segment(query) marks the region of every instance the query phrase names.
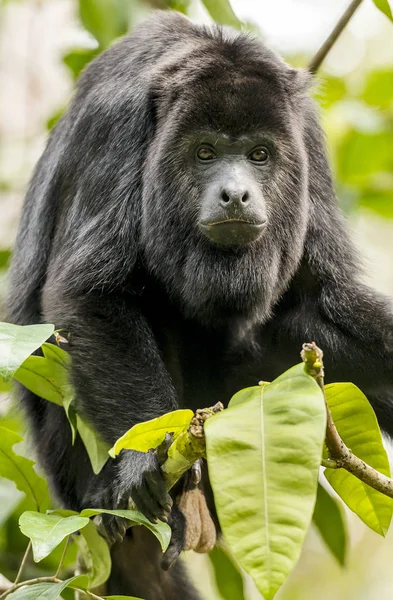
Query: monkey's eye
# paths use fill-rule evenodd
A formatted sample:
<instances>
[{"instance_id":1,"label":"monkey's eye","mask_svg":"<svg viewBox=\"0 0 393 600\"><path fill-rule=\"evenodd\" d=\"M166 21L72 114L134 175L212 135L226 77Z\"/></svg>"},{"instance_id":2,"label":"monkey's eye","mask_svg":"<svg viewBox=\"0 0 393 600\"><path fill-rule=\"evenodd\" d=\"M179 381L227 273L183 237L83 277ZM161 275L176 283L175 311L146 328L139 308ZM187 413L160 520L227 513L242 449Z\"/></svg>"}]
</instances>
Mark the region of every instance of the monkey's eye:
<instances>
[{"instance_id":1,"label":"monkey's eye","mask_svg":"<svg viewBox=\"0 0 393 600\"><path fill-rule=\"evenodd\" d=\"M214 148L209 146L203 146L198 149L198 150L196 154L198 159L202 161L209 161L214 160L217 156L216 152Z\"/></svg>"},{"instance_id":2,"label":"monkey's eye","mask_svg":"<svg viewBox=\"0 0 393 600\"><path fill-rule=\"evenodd\" d=\"M269 158L269 154L267 149L263 147L258 147L260 148L255 148L248 156L249 160L255 163L262 164L267 162Z\"/></svg>"}]
</instances>

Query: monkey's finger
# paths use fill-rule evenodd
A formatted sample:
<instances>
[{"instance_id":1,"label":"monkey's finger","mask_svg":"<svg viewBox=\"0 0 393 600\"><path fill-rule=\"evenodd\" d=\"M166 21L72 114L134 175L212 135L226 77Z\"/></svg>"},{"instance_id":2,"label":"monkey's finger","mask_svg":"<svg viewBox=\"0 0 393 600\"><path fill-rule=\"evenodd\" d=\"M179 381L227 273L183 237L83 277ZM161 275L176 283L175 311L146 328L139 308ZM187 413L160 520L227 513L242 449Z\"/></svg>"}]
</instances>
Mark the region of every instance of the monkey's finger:
<instances>
[{"instance_id":1,"label":"monkey's finger","mask_svg":"<svg viewBox=\"0 0 393 600\"><path fill-rule=\"evenodd\" d=\"M164 570L168 570L174 563L185 548L185 537L186 521L184 515L177 505L175 503L169 521L171 528L171 538L170 543L161 561L161 565Z\"/></svg>"},{"instance_id":2,"label":"monkey's finger","mask_svg":"<svg viewBox=\"0 0 393 600\"><path fill-rule=\"evenodd\" d=\"M145 500L147 496L140 494L140 489L138 490L133 490L131 493L131 497L137 508L148 520L155 524L158 522L158 518L151 509L149 505Z\"/></svg>"},{"instance_id":3,"label":"monkey's finger","mask_svg":"<svg viewBox=\"0 0 393 600\"><path fill-rule=\"evenodd\" d=\"M125 519L121 517L115 516L112 522L111 523L111 531L113 536L117 542L122 542L125 536L126 532L129 522Z\"/></svg>"},{"instance_id":4,"label":"monkey's finger","mask_svg":"<svg viewBox=\"0 0 393 600\"><path fill-rule=\"evenodd\" d=\"M150 497L154 499L159 506L169 515L173 504L173 501L169 493L166 491L164 479L161 474L158 477L156 473L145 473L145 484L147 489L150 494Z\"/></svg>"},{"instance_id":5,"label":"monkey's finger","mask_svg":"<svg viewBox=\"0 0 393 600\"><path fill-rule=\"evenodd\" d=\"M173 543L171 542L163 556L161 562L161 566L163 570L169 570L173 565L178 558L180 554L183 549L181 544L177 543Z\"/></svg>"},{"instance_id":6,"label":"monkey's finger","mask_svg":"<svg viewBox=\"0 0 393 600\"><path fill-rule=\"evenodd\" d=\"M104 537L111 545L117 541L121 542L123 538L119 533L118 529L115 522L115 518L111 515L102 514L97 522L97 529L101 536Z\"/></svg>"},{"instance_id":7,"label":"monkey's finger","mask_svg":"<svg viewBox=\"0 0 393 600\"><path fill-rule=\"evenodd\" d=\"M162 506L159 499L153 495L149 487L146 484L144 487L139 489L138 491L142 500L144 503L155 517L165 522L168 522L170 512L170 508L167 509Z\"/></svg>"}]
</instances>

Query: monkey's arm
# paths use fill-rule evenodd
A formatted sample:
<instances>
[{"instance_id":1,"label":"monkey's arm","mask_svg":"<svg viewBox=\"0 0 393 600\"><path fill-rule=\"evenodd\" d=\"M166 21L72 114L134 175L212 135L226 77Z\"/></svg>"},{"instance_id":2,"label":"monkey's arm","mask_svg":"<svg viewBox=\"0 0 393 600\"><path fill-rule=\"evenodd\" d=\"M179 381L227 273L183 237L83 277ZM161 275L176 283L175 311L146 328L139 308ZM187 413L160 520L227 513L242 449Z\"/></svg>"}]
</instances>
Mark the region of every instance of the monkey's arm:
<instances>
[{"instance_id":1,"label":"monkey's arm","mask_svg":"<svg viewBox=\"0 0 393 600\"><path fill-rule=\"evenodd\" d=\"M161 358L150 327L132 297L126 298L116 294L97 295L91 294L83 297L73 298L67 292L60 298L54 297L54 288L46 288L44 296L45 318L71 333L69 348L72 358L72 381L75 387L77 404L103 439L111 444L135 423L154 418L177 407L175 392ZM167 493L156 456L150 453L123 452L116 461L110 461L102 472L85 491L83 505L113 508L126 508L130 495L140 510L150 519L167 518L170 508L171 500Z\"/></svg>"},{"instance_id":2,"label":"monkey's arm","mask_svg":"<svg viewBox=\"0 0 393 600\"><path fill-rule=\"evenodd\" d=\"M393 435L393 305L389 299L382 296L365 286L350 280L338 286L331 282L323 285L318 294L299 296L292 309L284 311L277 327L278 346L287 357L289 352L293 358L298 357L301 346L305 341L315 341L323 350L326 375L326 382L347 381L355 383L367 396L373 405L381 426L389 435Z\"/></svg>"}]
</instances>

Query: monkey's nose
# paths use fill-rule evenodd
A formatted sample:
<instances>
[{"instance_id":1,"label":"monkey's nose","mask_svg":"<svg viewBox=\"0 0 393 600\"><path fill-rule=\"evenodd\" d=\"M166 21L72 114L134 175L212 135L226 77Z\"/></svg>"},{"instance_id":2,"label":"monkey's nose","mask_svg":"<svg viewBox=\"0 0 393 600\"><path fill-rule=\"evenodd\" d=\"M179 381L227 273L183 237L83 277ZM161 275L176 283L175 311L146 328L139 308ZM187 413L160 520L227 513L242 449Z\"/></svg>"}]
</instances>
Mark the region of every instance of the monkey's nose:
<instances>
[{"instance_id":1,"label":"monkey's nose","mask_svg":"<svg viewBox=\"0 0 393 600\"><path fill-rule=\"evenodd\" d=\"M223 207L227 209L231 206L243 206L247 205L250 200L250 195L248 191L243 189L237 189L225 188L221 190L219 203Z\"/></svg>"}]
</instances>

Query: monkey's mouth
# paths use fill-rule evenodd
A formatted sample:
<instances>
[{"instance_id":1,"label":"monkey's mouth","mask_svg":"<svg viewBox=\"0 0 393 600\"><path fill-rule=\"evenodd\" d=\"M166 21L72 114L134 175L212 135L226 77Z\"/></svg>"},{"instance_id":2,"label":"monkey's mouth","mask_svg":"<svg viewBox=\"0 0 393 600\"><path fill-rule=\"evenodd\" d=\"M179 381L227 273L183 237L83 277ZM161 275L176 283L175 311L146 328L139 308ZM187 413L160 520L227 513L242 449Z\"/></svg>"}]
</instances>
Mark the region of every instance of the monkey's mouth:
<instances>
[{"instance_id":1,"label":"monkey's mouth","mask_svg":"<svg viewBox=\"0 0 393 600\"><path fill-rule=\"evenodd\" d=\"M267 222L256 222L240 219L231 218L223 220L206 223L200 223L200 227L203 234L211 241L217 244L225 246L236 246L248 244L258 239L261 235L266 226Z\"/></svg>"}]
</instances>

